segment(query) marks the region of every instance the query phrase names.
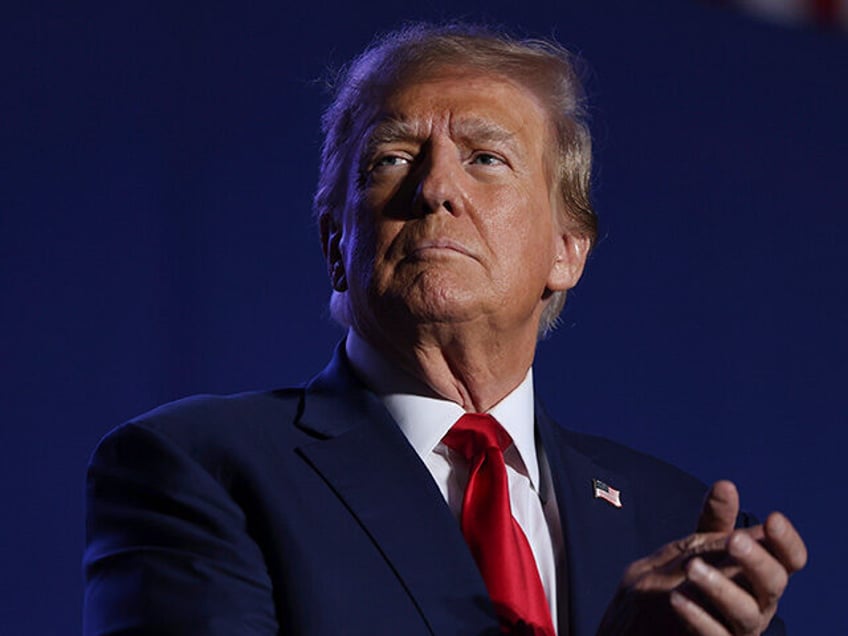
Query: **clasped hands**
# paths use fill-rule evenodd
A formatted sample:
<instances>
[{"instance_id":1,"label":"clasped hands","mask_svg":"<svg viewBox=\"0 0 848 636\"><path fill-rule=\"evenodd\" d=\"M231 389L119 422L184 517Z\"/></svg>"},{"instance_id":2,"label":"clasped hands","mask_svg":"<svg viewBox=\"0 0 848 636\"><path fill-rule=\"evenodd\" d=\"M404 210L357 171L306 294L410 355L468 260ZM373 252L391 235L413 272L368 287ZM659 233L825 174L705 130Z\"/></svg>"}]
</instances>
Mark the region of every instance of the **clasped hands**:
<instances>
[{"instance_id":1,"label":"clasped hands","mask_svg":"<svg viewBox=\"0 0 848 636\"><path fill-rule=\"evenodd\" d=\"M604 616L597 636L633 636L691 634L706 636L753 636L761 634L769 625L791 574L805 566L807 550L801 537L786 517L778 512L771 513L763 524L749 528L733 530L739 510L739 497L735 485L728 481L718 481L709 491L700 516L696 533L684 539L667 544L652 555L634 562L627 568L614 598Z\"/></svg>"}]
</instances>

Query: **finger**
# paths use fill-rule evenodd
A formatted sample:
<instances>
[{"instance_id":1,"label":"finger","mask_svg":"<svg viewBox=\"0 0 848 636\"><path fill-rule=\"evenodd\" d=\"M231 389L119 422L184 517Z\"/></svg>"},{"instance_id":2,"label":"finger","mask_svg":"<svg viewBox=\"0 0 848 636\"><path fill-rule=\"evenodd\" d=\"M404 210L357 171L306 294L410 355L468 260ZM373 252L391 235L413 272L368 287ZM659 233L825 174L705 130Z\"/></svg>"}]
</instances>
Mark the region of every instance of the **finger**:
<instances>
[{"instance_id":1,"label":"finger","mask_svg":"<svg viewBox=\"0 0 848 636\"><path fill-rule=\"evenodd\" d=\"M710 560L719 560L726 556L727 533L700 533L690 535L682 539L668 543L650 555L632 563L627 569L622 579L624 585L630 585L648 575L659 577L656 582L644 583L654 589L660 589L653 585L661 580L663 584L669 583L668 587L661 585L661 589L669 589L680 583L685 577L683 573L685 564L689 559L696 555L701 555Z\"/></svg>"},{"instance_id":2,"label":"finger","mask_svg":"<svg viewBox=\"0 0 848 636\"><path fill-rule=\"evenodd\" d=\"M728 578L732 578L741 568L727 550L729 535L725 533L709 533L694 536L704 537L703 541L693 546L682 555L677 565L684 569L688 561L695 557L700 557L712 566L721 570ZM759 525L746 528L737 529L733 532L745 534L755 541L762 542L765 536L763 526Z\"/></svg>"},{"instance_id":3,"label":"finger","mask_svg":"<svg viewBox=\"0 0 848 636\"><path fill-rule=\"evenodd\" d=\"M670 601L673 609L691 632L703 636L730 636L730 631L702 607L678 591L673 591L670 596Z\"/></svg>"},{"instance_id":4,"label":"finger","mask_svg":"<svg viewBox=\"0 0 848 636\"><path fill-rule=\"evenodd\" d=\"M731 627L734 634L759 634L773 614L773 609L764 612L753 596L717 569L707 564L701 558L695 558L687 565L687 580L699 590L716 614L727 625Z\"/></svg>"},{"instance_id":5,"label":"finger","mask_svg":"<svg viewBox=\"0 0 848 636\"><path fill-rule=\"evenodd\" d=\"M705 499L698 522L697 532L731 532L735 526L739 510L739 496L736 487L731 481L723 480L714 483Z\"/></svg>"},{"instance_id":6,"label":"finger","mask_svg":"<svg viewBox=\"0 0 848 636\"><path fill-rule=\"evenodd\" d=\"M670 590L684 580L682 566L673 567L672 564L677 564L681 552L675 542L665 545L654 553L630 564L625 571L621 581L621 587L636 587L642 591L655 590Z\"/></svg>"},{"instance_id":7,"label":"finger","mask_svg":"<svg viewBox=\"0 0 848 636\"><path fill-rule=\"evenodd\" d=\"M750 587L760 609L765 612L771 614L776 610L777 604L785 589L788 582L788 571L781 562L763 546L742 533L734 533L728 541L728 552L742 568L745 580Z\"/></svg>"},{"instance_id":8,"label":"finger","mask_svg":"<svg viewBox=\"0 0 848 636\"><path fill-rule=\"evenodd\" d=\"M790 574L802 569L806 564L808 557L807 549L800 535L788 519L779 512L772 512L764 524L766 543L769 548Z\"/></svg>"}]
</instances>

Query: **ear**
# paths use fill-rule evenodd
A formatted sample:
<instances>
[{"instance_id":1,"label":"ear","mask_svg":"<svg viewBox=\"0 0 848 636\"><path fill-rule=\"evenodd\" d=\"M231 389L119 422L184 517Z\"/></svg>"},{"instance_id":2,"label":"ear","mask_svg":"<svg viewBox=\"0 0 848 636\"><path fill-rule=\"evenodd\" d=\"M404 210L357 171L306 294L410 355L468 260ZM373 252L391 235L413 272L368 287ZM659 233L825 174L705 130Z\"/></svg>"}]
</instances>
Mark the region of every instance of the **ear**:
<instances>
[{"instance_id":1,"label":"ear","mask_svg":"<svg viewBox=\"0 0 848 636\"><path fill-rule=\"evenodd\" d=\"M322 249L327 265L329 278L335 291L343 292L347 290L347 285L343 255L341 251L342 227L329 213L324 213L319 220L319 227Z\"/></svg>"},{"instance_id":2,"label":"ear","mask_svg":"<svg viewBox=\"0 0 848 636\"><path fill-rule=\"evenodd\" d=\"M571 230L560 230L559 234L554 237L555 245L555 259L552 265L547 284L547 288L552 291L566 291L576 286L582 274L591 246L589 237Z\"/></svg>"}]
</instances>

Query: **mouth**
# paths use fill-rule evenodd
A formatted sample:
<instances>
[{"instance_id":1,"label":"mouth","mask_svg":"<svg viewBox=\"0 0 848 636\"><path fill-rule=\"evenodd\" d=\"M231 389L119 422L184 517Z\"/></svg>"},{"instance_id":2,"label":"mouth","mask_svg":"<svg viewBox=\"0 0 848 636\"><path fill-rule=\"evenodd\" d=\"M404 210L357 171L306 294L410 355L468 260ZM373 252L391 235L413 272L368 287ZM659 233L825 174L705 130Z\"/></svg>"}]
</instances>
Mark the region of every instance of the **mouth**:
<instances>
[{"instance_id":1,"label":"mouth","mask_svg":"<svg viewBox=\"0 0 848 636\"><path fill-rule=\"evenodd\" d=\"M412 259L423 259L432 256L458 254L474 258L474 256L469 249L459 242L449 239L430 239L420 241L411 246L407 254L407 258Z\"/></svg>"}]
</instances>

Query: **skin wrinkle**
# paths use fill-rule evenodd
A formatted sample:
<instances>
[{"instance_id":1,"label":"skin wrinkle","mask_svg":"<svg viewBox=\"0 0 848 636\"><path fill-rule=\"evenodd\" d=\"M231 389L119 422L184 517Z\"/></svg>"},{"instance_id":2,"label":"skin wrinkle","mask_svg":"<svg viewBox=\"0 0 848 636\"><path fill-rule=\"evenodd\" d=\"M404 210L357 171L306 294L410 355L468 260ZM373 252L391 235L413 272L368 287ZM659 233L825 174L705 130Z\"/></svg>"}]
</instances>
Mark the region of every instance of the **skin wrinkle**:
<instances>
[{"instance_id":1,"label":"skin wrinkle","mask_svg":"<svg viewBox=\"0 0 848 636\"><path fill-rule=\"evenodd\" d=\"M423 145L429 135L430 130L419 131L415 122L389 115L378 120L366 137L367 137L361 162L367 171L371 169L377 154L377 150L381 145L407 144L411 146ZM493 122L475 117L468 117L455 122L451 121L449 126L450 136L468 148L478 145L488 146L500 144L507 145L509 151L517 155L522 150L515 144L515 134ZM432 129L432 123L428 128Z\"/></svg>"},{"instance_id":2,"label":"skin wrinkle","mask_svg":"<svg viewBox=\"0 0 848 636\"><path fill-rule=\"evenodd\" d=\"M441 77L400 88L389 94L362 144L366 174L354 205L347 207L336 242L349 282L349 297L353 326L361 335L441 395L462 404L467 410L485 411L521 382L533 359L540 315L551 288L568 289L578 281L586 251L569 246L569 236L559 226L550 185L547 112L523 87L502 77L462 75L457 77Z\"/></svg>"},{"instance_id":3,"label":"skin wrinkle","mask_svg":"<svg viewBox=\"0 0 848 636\"><path fill-rule=\"evenodd\" d=\"M535 102L545 114L547 130L544 136L546 151L544 170L561 227L582 238L588 238L586 249L590 249L597 235L596 219L589 199L589 174L591 167L591 144L582 106L583 95L572 55L558 46L544 41L503 42L487 41L488 36L443 32L431 40L424 36L419 50L414 27L397 41L388 41L371 49L353 63L339 87L335 101L322 118L325 137L322 172L314 203L319 218L330 213L338 224L363 185L362 141L367 138L366 131L385 114L385 103L398 88L422 82L464 78L471 80L486 78L510 83ZM544 299L548 300L540 322L538 337L542 338L554 328L566 298L566 290L545 289ZM345 295L334 293L331 298L331 314L342 326L353 327L352 308Z\"/></svg>"}]
</instances>

